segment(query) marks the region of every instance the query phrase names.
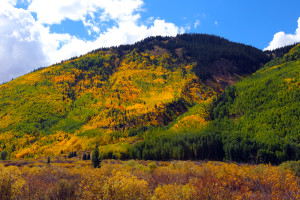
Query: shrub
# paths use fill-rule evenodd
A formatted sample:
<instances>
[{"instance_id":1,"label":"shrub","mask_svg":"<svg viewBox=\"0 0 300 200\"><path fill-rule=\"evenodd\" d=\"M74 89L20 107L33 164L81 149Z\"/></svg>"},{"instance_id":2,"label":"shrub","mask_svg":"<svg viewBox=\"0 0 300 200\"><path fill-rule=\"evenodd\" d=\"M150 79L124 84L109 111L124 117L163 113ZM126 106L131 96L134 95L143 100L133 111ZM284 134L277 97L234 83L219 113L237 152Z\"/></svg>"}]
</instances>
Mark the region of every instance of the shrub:
<instances>
[{"instance_id":1,"label":"shrub","mask_svg":"<svg viewBox=\"0 0 300 200\"><path fill-rule=\"evenodd\" d=\"M10 200L12 195L12 182L10 178L11 177L7 177L3 176L5 177L0 177L0 199L3 200Z\"/></svg>"},{"instance_id":2,"label":"shrub","mask_svg":"<svg viewBox=\"0 0 300 200\"><path fill-rule=\"evenodd\" d=\"M296 161L288 161L281 164L280 167L282 167L284 169L289 169L294 172L295 172L297 176L300 176L300 160Z\"/></svg>"},{"instance_id":3,"label":"shrub","mask_svg":"<svg viewBox=\"0 0 300 200\"><path fill-rule=\"evenodd\" d=\"M195 190L193 186L187 185L179 185L173 184L175 185L169 185L159 186L154 190L153 199L170 199L174 200L189 199L194 199Z\"/></svg>"},{"instance_id":4,"label":"shrub","mask_svg":"<svg viewBox=\"0 0 300 200\"><path fill-rule=\"evenodd\" d=\"M158 167L156 163L154 162L152 162L148 164L148 168L149 167L151 171Z\"/></svg>"},{"instance_id":5,"label":"shrub","mask_svg":"<svg viewBox=\"0 0 300 200\"><path fill-rule=\"evenodd\" d=\"M49 200L71 200L76 199L75 190L75 188L73 184L68 182L67 180L63 179L62 179L49 191L47 195Z\"/></svg>"},{"instance_id":6,"label":"shrub","mask_svg":"<svg viewBox=\"0 0 300 200\"><path fill-rule=\"evenodd\" d=\"M134 176L127 172L123 172L117 171L116 173L115 169L112 173L112 175L107 181L103 187L104 197L104 199L113 199L118 200L125 199L129 200L142 199L148 199L149 195L148 185L147 181L138 179L136 176Z\"/></svg>"}]
</instances>

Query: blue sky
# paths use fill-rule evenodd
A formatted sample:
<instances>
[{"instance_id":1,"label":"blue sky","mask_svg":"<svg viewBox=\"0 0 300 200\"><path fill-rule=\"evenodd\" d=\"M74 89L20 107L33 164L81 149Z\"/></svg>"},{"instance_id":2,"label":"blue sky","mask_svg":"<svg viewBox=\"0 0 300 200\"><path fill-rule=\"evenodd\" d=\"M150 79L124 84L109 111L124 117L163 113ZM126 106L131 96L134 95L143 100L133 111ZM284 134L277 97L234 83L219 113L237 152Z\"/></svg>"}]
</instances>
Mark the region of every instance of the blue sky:
<instances>
[{"instance_id":1,"label":"blue sky","mask_svg":"<svg viewBox=\"0 0 300 200\"><path fill-rule=\"evenodd\" d=\"M205 0L0 0L0 61L0 82L8 81L41 66L46 66L74 56L83 54L97 48L123 44L130 44L149 36L160 35L167 35L174 36L179 33L205 33L218 35L233 41L251 45L260 49L273 49L300 41L300 0L283 1L275 0L271 1L261 0L213 0L209 1Z\"/></svg>"},{"instance_id":2,"label":"blue sky","mask_svg":"<svg viewBox=\"0 0 300 200\"><path fill-rule=\"evenodd\" d=\"M145 2L146 4L147 14L157 16L168 21L174 23L178 26L185 26L185 24L192 24L191 29L185 31L187 32L206 33L218 35L234 41L251 45L260 49L265 49L273 38L274 34L280 31L283 31L287 33L294 33L297 27L297 21L300 16L300 0L291 0L287 1L277 0L213 0L209 1L205 0L188 0L184 1L180 0L150 0ZM200 20L200 25L196 28L192 27L196 20ZM216 27L215 23L216 21L218 24Z\"/></svg>"}]
</instances>

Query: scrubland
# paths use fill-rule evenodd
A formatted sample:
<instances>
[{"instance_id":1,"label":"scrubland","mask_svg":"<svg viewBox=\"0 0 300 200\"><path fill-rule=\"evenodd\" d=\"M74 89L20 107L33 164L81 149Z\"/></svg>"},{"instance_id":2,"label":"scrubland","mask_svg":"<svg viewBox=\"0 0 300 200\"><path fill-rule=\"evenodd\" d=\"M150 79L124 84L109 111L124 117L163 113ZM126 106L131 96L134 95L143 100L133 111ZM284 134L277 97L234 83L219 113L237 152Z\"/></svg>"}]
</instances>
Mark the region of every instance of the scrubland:
<instances>
[{"instance_id":1,"label":"scrubland","mask_svg":"<svg viewBox=\"0 0 300 200\"><path fill-rule=\"evenodd\" d=\"M131 160L127 161L107 160L102 161L100 168L92 168L89 161L81 161L72 159L66 161L54 159L48 165L45 158L45 162L36 160L28 161L11 161L0 164L0 199L92 199L186 199L300 199L300 179L291 170L269 165L253 165L218 162L207 162L177 161L166 162L160 161L139 161Z\"/></svg>"}]
</instances>

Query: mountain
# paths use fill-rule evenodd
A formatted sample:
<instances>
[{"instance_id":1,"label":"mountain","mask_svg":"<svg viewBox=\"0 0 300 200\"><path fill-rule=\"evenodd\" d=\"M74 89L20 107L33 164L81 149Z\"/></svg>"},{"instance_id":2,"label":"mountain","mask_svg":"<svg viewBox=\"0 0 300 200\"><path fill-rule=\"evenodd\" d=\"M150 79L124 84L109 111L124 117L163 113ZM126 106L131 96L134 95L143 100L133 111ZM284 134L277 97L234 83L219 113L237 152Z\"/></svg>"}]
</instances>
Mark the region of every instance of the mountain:
<instances>
[{"instance_id":1,"label":"mountain","mask_svg":"<svg viewBox=\"0 0 300 200\"><path fill-rule=\"evenodd\" d=\"M300 43L294 43L296 44L289 45L282 47L272 50L268 50L264 51L265 53L273 59L279 59L281 58L286 54L293 48L297 46Z\"/></svg>"},{"instance_id":2,"label":"mountain","mask_svg":"<svg viewBox=\"0 0 300 200\"><path fill-rule=\"evenodd\" d=\"M171 132L167 131L163 134L150 137L134 146L131 152L132 157L143 159L157 159L161 160L178 159L195 159L228 160L242 162L265 163L270 163L277 164L289 160L300 160L300 43L298 45L290 49L288 53L271 61L256 72L233 85L226 88L224 92L216 98L207 106L201 108L206 108L208 121L208 125L194 133L186 132L179 133L175 135ZM196 113L191 108L188 112Z\"/></svg>"},{"instance_id":3,"label":"mountain","mask_svg":"<svg viewBox=\"0 0 300 200\"><path fill-rule=\"evenodd\" d=\"M63 154L73 151L83 151L93 149L96 142L101 146L101 152L111 158L113 151L119 151L116 157L129 156L128 149L143 138L143 134L150 130L174 125L173 129L184 128L186 123L193 124L206 124L206 118L200 117L199 112L204 112L202 105L211 102L212 98L222 93L226 87L251 74L263 66L270 58L263 52L253 47L231 42L225 39L215 36L200 34L183 34L176 37L151 37L135 44L95 50L85 55L68 60L45 68L41 68L33 72L1 85L0 90L0 150L7 150L13 158L32 157L55 154Z\"/></svg>"}]
</instances>

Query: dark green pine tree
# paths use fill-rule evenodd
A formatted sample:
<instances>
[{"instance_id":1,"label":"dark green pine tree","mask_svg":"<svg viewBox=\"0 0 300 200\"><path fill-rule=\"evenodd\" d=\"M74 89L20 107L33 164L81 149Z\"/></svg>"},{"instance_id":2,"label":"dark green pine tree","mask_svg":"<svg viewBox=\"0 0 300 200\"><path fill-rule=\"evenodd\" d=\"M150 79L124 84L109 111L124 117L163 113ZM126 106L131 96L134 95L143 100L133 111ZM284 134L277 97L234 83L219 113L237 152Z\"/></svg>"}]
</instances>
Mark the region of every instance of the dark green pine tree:
<instances>
[{"instance_id":1,"label":"dark green pine tree","mask_svg":"<svg viewBox=\"0 0 300 200\"><path fill-rule=\"evenodd\" d=\"M96 146L93 152L92 157L92 164L94 168L99 168L100 166L101 159L100 161L99 153L98 144L96 144Z\"/></svg>"},{"instance_id":2,"label":"dark green pine tree","mask_svg":"<svg viewBox=\"0 0 300 200\"><path fill-rule=\"evenodd\" d=\"M0 159L5 160L6 160L8 156L8 152L5 150L3 151L2 151L0 155Z\"/></svg>"}]
</instances>

